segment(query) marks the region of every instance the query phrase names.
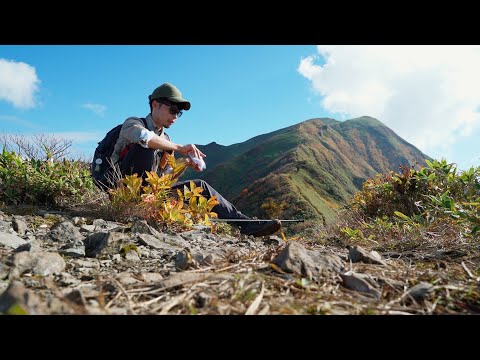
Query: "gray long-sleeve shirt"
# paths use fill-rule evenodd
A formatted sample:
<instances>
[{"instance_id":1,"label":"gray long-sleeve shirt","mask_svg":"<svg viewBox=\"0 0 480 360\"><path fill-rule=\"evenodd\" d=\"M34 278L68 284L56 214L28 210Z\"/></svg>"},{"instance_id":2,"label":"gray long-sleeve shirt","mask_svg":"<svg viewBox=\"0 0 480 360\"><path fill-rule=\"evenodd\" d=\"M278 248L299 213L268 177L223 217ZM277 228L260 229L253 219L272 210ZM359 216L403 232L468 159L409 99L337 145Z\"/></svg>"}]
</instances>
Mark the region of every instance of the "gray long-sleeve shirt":
<instances>
[{"instance_id":1,"label":"gray long-sleeve shirt","mask_svg":"<svg viewBox=\"0 0 480 360\"><path fill-rule=\"evenodd\" d=\"M155 134L161 137L168 138L164 132L164 128L158 129L154 124L151 114L149 114L145 117L147 126L146 129L143 122L139 117L128 117L123 124L111 158L113 163L117 163L121 152L128 144L137 143L146 148L148 148L147 142ZM158 163L155 162L153 171L157 171Z\"/></svg>"}]
</instances>

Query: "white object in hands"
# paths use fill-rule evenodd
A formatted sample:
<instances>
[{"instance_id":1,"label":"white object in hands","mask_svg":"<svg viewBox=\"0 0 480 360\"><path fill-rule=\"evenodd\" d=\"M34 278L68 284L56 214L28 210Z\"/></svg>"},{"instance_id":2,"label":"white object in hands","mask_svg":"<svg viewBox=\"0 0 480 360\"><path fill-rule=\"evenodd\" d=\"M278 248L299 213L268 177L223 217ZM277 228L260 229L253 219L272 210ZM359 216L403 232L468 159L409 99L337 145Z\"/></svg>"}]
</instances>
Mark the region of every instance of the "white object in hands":
<instances>
[{"instance_id":1,"label":"white object in hands","mask_svg":"<svg viewBox=\"0 0 480 360\"><path fill-rule=\"evenodd\" d=\"M193 153L189 152L191 153L188 154L192 161L199 167L200 171L202 171L206 169L206 165L202 158L198 158L193 156Z\"/></svg>"},{"instance_id":2,"label":"white object in hands","mask_svg":"<svg viewBox=\"0 0 480 360\"><path fill-rule=\"evenodd\" d=\"M168 174L173 173L173 168L169 165L167 165L163 173L164 175Z\"/></svg>"}]
</instances>

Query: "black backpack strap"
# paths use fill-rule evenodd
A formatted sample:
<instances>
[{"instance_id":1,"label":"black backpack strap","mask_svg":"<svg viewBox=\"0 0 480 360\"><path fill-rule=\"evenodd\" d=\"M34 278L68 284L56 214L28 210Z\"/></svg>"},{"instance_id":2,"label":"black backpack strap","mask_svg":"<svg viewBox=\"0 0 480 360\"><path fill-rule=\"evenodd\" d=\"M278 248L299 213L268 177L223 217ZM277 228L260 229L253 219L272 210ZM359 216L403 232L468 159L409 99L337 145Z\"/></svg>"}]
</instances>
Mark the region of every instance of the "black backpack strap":
<instances>
[{"instance_id":1,"label":"black backpack strap","mask_svg":"<svg viewBox=\"0 0 480 360\"><path fill-rule=\"evenodd\" d=\"M123 159L134 144L135 143L130 143L126 145L124 149L120 152L119 157L119 161ZM141 119L143 123L145 128L148 130L148 128L147 123L145 118L139 118Z\"/></svg>"},{"instance_id":2,"label":"black backpack strap","mask_svg":"<svg viewBox=\"0 0 480 360\"><path fill-rule=\"evenodd\" d=\"M159 151L158 154L160 157L163 157L164 152L166 152L171 155L172 153L173 155L173 150L165 150L163 151ZM163 134L167 140L171 141L169 136L165 131Z\"/></svg>"}]
</instances>

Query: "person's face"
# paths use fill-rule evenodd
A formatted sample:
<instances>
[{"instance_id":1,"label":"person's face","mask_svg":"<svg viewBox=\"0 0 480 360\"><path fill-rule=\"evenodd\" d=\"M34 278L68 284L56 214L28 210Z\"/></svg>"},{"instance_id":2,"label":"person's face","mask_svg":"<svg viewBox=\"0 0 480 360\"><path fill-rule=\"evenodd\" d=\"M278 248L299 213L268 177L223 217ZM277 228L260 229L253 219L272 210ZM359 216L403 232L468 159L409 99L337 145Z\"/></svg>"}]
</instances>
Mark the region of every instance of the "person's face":
<instances>
[{"instance_id":1,"label":"person's face","mask_svg":"<svg viewBox=\"0 0 480 360\"><path fill-rule=\"evenodd\" d=\"M155 100L152 103L152 116L156 125L159 129L161 127L168 128L176 121L178 117L182 115L182 113L179 109L175 103L163 103L159 101Z\"/></svg>"}]
</instances>

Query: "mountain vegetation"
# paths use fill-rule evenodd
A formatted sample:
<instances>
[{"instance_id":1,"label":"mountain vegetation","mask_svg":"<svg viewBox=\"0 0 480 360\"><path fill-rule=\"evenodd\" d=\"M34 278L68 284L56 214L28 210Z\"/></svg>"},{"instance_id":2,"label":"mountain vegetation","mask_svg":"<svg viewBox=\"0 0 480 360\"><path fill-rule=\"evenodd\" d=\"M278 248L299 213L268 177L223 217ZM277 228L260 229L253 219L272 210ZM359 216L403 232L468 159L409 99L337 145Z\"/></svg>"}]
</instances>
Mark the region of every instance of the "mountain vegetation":
<instances>
[{"instance_id":1,"label":"mountain vegetation","mask_svg":"<svg viewBox=\"0 0 480 360\"><path fill-rule=\"evenodd\" d=\"M367 116L344 121L338 121L330 118L312 119L299 124L255 137L242 143L225 146L214 143L199 147L206 155L207 170L201 173L190 171L186 173L185 178L193 176L204 179L245 213L260 216L267 216L261 205L272 197L279 203L284 202L290 204L278 215L286 218L302 218L315 220L325 224L335 221L337 209L345 205L354 194L361 189L364 182L377 174L399 169L399 166L425 166L425 160L432 159L404 140L378 120Z\"/></svg>"}]
</instances>

